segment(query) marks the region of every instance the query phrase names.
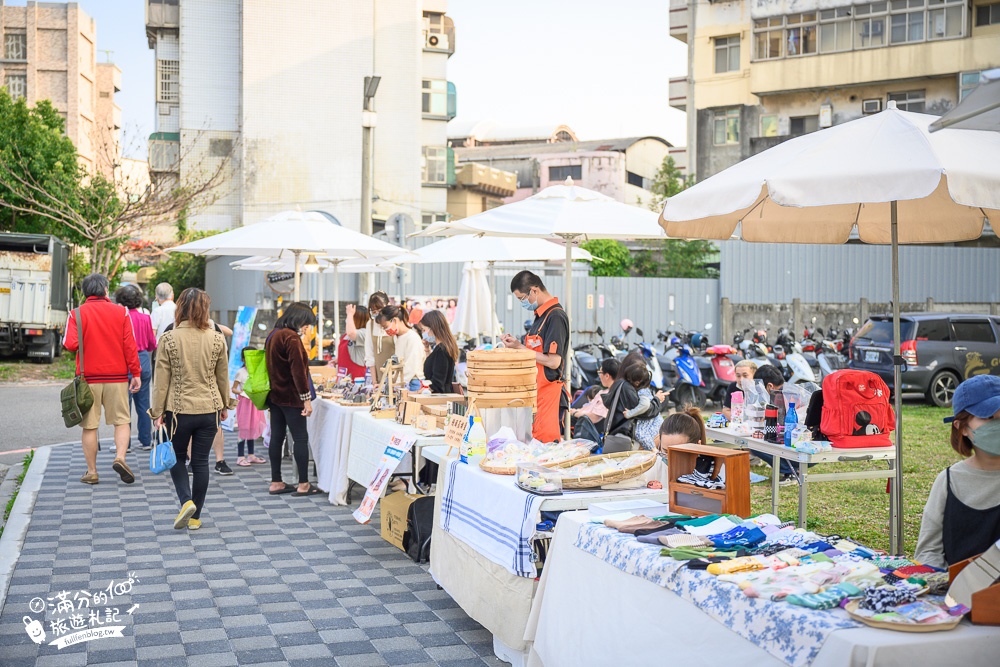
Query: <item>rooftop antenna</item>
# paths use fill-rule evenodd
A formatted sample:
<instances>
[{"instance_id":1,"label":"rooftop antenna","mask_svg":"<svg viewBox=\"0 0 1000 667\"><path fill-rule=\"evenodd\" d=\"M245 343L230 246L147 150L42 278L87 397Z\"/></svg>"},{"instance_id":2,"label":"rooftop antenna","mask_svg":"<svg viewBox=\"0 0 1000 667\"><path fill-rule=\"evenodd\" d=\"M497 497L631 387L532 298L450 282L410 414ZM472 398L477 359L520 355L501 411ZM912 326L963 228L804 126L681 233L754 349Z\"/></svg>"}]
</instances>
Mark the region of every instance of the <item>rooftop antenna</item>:
<instances>
[{"instance_id":1,"label":"rooftop antenna","mask_svg":"<svg viewBox=\"0 0 1000 667\"><path fill-rule=\"evenodd\" d=\"M113 62L112 58L114 51L112 50L106 50L102 49L98 50L105 55L105 63L109 63Z\"/></svg>"}]
</instances>

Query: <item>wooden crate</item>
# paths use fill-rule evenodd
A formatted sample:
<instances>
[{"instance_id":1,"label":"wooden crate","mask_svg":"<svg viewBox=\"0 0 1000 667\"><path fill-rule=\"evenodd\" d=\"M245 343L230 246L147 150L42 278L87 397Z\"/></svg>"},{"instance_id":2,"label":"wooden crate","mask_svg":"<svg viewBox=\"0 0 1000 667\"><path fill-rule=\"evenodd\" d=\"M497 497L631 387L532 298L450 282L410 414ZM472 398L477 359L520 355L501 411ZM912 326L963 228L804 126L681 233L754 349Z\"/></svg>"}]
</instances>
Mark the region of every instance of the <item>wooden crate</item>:
<instances>
[{"instance_id":1,"label":"wooden crate","mask_svg":"<svg viewBox=\"0 0 1000 667\"><path fill-rule=\"evenodd\" d=\"M669 505L672 512L697 516L712 514L733 514L745 518L750 515L750 480L749 452L702 445L689 444L668 447L669 491ZM691 473L695 468L696 459L703 454L715 458L715 471L719 470L720 464L725 466L725 489L707 489L677 481L678 477Z\"/></svg>"}]
</instances>

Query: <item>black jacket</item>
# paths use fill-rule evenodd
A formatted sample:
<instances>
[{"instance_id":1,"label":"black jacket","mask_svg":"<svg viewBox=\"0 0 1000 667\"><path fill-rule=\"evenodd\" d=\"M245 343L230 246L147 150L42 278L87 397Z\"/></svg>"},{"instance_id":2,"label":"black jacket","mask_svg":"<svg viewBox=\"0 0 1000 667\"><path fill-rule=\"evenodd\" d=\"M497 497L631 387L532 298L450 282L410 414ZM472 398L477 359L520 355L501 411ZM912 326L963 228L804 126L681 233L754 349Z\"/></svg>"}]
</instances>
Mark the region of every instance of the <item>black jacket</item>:
<instances>
[{"instance_id":1,"label":"black jacket","mask_svg":"<svg viewBox=\"0 0 1000 667\"><path fill-rule=\"evenodd\" d=\"M610 420L610 428L607 432L612 435L623 434L630 434L633 427L633 420L626 419L623 414L625 410L629 410L637 406L639 402L638 392L632 385L622 379L617 379L602 399L609 412L607 420ZM611 410L615 395L621 389L613 414Z\"/></svg>"},{"instance_id":2,"label":"black jacket","mask_svg":"<svg viewBox=\"0 0 1000 667\"><path fill-rule=\"evenodd\" d=\"M424 377L430 384L432 393L436 394L451 393L453 389L455 363L447 353L444 347L440 345L435 345L430 354L425 358L423 370Z\"/></svg>"}]
</instances>

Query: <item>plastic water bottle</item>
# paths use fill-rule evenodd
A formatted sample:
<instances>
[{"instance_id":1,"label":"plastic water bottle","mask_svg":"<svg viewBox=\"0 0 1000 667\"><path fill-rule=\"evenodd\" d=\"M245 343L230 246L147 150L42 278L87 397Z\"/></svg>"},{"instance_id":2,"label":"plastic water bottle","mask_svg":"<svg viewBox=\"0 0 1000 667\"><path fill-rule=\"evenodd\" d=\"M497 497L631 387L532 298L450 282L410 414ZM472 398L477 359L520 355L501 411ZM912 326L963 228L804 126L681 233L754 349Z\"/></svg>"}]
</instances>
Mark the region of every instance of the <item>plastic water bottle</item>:
<instances>
[{"instance_id":1,"label":"plastic water bottle","mask_svg":"<svg viewBox=\"0 0 1000 667\"><path fill-rule=\"evenodd\" d=\"M470 428L468 436L469 450L468 457L484 457L486 453L487 443L487 438L485 430L479 417L475 417L471 428Z\"/></svg>"},{"instance_id":2,"label":"plastic water bottle","mask_svg":"<svg viewBox=\"0 0 1000 667\"><path fill-rule=\"evenodd\" d=\"M742 391L734 391L731 397L731 422L735 425L742 423L744 414L744 395Z\"/></svg>"},{"instance_id":3,"label":"plastic water bottle","mask_svg":"<svg viewBox=\"0 0 1000 667\"><path fill-rule=\"evenodd\" d=\"M785 419L784 442L785 447L791 448L793 440L793 433L798 424L798 419L795 404L790 402L787 410Z\"/></svg>"}]
</instances>

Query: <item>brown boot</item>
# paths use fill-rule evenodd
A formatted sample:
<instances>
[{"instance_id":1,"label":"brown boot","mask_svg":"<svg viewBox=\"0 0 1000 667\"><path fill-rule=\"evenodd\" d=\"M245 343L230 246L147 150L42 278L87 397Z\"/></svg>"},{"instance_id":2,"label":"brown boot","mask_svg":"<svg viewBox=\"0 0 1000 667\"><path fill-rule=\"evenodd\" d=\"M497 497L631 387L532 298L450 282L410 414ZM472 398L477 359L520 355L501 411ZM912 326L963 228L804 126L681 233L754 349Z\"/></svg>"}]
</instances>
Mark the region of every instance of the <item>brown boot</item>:
<instances>
[{"instance_id":1,"label":"brown boot","mask_svg":"<svg viewBox=\"0 0 1000 667\"><path fill-rule=\"evenodd\" d=\"M88 472L79 479L83 484L95 485L99 483L98 475L96 472L92 473Z\"/></svg>"},{"instance_id":2,"label":"brown boot","mask_svg":"<svg viewBox=\"0 0 1000 667\"><path fill-rule=\"evenodd\" d=\"M122 458L116 458L113 463L113 470L120 475L122 481L127 484L132 484L136 480L130 468Z\"/></svg>"}]
</instances>

